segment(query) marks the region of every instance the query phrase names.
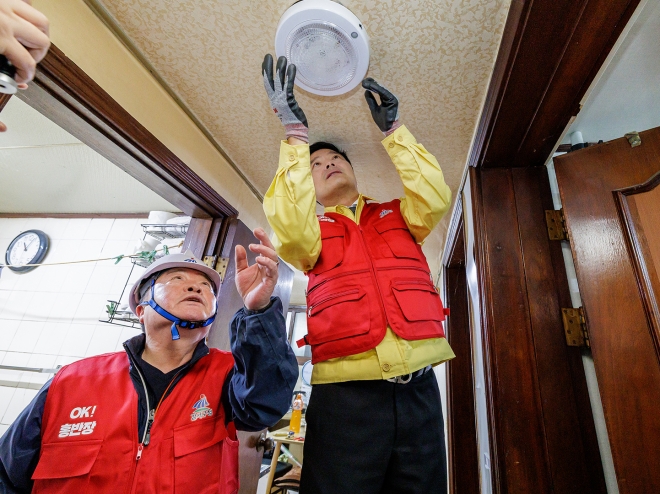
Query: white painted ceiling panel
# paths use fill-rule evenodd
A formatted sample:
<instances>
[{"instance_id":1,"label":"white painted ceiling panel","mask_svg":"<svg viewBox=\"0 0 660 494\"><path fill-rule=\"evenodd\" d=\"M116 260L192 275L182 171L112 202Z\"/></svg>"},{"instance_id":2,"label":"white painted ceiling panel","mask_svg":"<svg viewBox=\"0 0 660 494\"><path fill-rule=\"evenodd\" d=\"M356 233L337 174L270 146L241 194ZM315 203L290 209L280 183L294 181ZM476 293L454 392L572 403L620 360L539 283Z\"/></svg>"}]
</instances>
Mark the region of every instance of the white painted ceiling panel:
<instances>
[{"instance_id":1,"label":"white painted ceiling panel","mask_svg":"<svg viewBox=\"0 0 660 494\"><path fill-rule=\"evenodd\" d=\"M178 209L26 104L13 97L2 112L0 118L8 127L8 131L0 135L0 213L129 213L159 210L178 212Z\"/></svg>"},{"instance_id":2,"label":"white painted ceiling panel","mask_svg":"<svg viewBox=\"0 0 660 494\"><path fill-rule=\"evenodd\" d=\"M607 141L622 137L629 131L641 131L660 126L660 3L656 0L649 0L644 7L602 75L594 85L583 107L567 133L563 143L570 143L570 134L580 130L585 141L590 142Z\"/></svg>"}]
</instances>

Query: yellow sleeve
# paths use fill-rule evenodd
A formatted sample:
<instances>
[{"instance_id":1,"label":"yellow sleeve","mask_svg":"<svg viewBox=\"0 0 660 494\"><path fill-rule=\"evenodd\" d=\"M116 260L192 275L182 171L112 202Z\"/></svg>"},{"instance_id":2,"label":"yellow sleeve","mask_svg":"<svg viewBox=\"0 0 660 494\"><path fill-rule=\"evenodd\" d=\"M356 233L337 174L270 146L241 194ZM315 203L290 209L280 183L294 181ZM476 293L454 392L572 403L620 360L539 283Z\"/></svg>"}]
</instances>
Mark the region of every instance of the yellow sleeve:
<instances>
[{"instance_id":1,"label":"yellow sleeve","mask_svg":"<svg viewBox=\"0 0 660 494\"><path fill-rule=\"evenodd\" d=\"M422 243L451 206L451 191L445 182L442 171L435 157L426 150L423 145L418 143L412 134L403 125L381 142L384 146L397 170L403 183L404 191L404 196L401 200L401 211L409 229L418 243Z\"/></svg>"},{"instance_id":2,"label":"yellow sleeve","mask_svg":"<svg viewBox=\"0 0 660 494\"><path fill-rule=\"evenodd\" d=\"M273 241L276 250L281 258L301 271L308 271L315 265L321 250L320 226L316 214L316 197L310 167L309 145L289 145L286 141L282 141L278 169L274 179L265 195L263 205L266 217L275 234Z\"/></svg>"}]
</instances>

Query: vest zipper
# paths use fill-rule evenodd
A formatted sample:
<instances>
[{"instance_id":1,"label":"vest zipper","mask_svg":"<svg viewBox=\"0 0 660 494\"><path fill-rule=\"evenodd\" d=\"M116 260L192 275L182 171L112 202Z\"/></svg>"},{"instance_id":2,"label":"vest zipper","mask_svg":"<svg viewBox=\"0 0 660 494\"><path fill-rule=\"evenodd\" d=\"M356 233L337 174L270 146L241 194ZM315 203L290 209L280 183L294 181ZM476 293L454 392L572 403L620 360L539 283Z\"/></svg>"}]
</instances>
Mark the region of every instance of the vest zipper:
<instances>
[{"instance_id":1,"label":"vest zipper","mask_svg":"<svg viewBox=\"0 0 660 494\"><path fill-rule=\"evenodd\" d=\"M385 317L385 321L387 326L389 326L388 318L383 297L374 266L364 240L363 230L360 224L356 224L360 232L360 239L365 255L368 260L370 269L377 292L378 292L380 305L381 305L382 313Z\"/></svg>"},{"instance_id":2,"label":"vest zipper","mask_svg":"<svg viewBox=\"0 0 660 494\"><path fill-rule=\"evenodd\" d=\"M144 441L146 437L148 429L150 428L149 421L153 419L152 411L155 415L155 410L151 410L150 406L147 386L143 376L139 368L125 344L124 345L126 352L140 379L145 393L146 404L148 412L147 417L147 423L145 427L145 431L143 434L142 440L138 445L136 459L131 473L130 492L133 493L136 486L134 485L136 477L137 466L142 454L144 447Z\"/></svg>"},{"instance_id":3,"label":"vest zipper","mask_svg":"<svg viewBox=\"0 0 660 494\"><path fill-rule=\"evenodd\" d=\"M307 296L317 288L322 285L328 282L344 276L345 276L367 272L370 270L368 269L359 269L361 270L356 270L340 274L341 275L331 277L324 280L318 283L308 290L306 290L306 296Z\"/></svg>"},{"instance_id":4,"label":"vest zipper","mask_svg":"<svg viewBox=\"0 0 660 494\"><path fill-rule=\"evenodd\" d=\"M359 289L356 288L338 293L327 297L320 301L312 305L308 309L308 317L312 317L312 312L314 308L326 302L336 298L351 294L359 293Z\"/></svg>"},{"instance_id":5,"label":"vest zipper","mask_svg":"<svg viewBox=\"0 0 660 494\"><path fill-rule=\"evenodd\" d=\"M144 447L148 446L150 442L150 431L153 424L154 419L155 415L155 410L151 409L148 414L148 418L143 437L142 443L138 445L138 452L136 457L136 461L140 460Z\"/></svg>"},{"instance_id":6,"label":"vest zipper","mask_svg":"<svg viewBox=\"0 0 660 494\"><path fill-rule=\"evenodd\" d=\"M143 442L144 446L145 446L149 445L150 441L150 431L154 421L155 415L155 410L153 409L149 411L149 416L146 428L146 433L145 438Z\"/></svg>"},{"instance_id":7,"label":"vest zipper","mask_svg":"<svg viewBox=\"0 0 660 494\"><path fill-rule=\"evenodd\" d=\"M133 359L129 352L127 352L131 361L134 366L142 384L145 394L146 404L148 412L147 417L147 421L145 425L145 429L143 433L142 440L138 446L136 461L140 460L144 446L148 445L149 441L145 442L148 436L155 414L155 410L151 409L149 401L149 395L147 386L139 367Z\"/></svg>"}]
</instances>

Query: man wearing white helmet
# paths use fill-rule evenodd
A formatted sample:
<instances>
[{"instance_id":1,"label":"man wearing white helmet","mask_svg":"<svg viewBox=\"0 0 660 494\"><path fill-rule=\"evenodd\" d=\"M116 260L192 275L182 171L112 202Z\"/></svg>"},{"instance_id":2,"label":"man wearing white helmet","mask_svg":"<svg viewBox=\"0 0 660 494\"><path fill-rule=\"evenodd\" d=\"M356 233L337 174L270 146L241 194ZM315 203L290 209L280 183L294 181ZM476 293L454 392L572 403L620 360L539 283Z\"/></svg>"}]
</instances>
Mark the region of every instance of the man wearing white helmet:
<instances>
[{"instance_id":1,"label":"man wearing white helmet","mask_svg":"<svg viewBox=\"0 0 660 494\"><path fill-rule=\"evenodd\" d=\"M125 351L88 358L64 367L45 386L0 439L0 493L46 492L51 493L93 492L201 492L236 493L238 488L238 443L235 429L259 430L274 424L287 411L298 374L297 361L287 341L281 301L272 294L278 279L277 256L264 230L253 231L261 243L248 246L257 255L256 263L249 267L244 247L235 248L236 286L246 306L236 313L230 325L231 353L207 348L205 340L216 313L220 275L188 253L165 256L150 266L130 290L130 306L141 322L145 333L124 342Z\"/></svg>"}]
</instances>

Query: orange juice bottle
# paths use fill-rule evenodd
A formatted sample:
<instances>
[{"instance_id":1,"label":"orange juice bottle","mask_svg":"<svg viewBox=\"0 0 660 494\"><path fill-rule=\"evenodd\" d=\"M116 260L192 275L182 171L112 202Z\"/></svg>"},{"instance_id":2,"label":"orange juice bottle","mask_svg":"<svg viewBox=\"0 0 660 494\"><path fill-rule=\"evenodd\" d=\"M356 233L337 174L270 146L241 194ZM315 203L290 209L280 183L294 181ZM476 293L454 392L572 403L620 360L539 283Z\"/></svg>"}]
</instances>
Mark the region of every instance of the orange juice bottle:
<instances>
[{"instance_id":1,"label":"orange juice bottle","mask_svg":"<svg viewBox=\"0 0 660 494\"><path fill-rule=\"evenodd\" d=\"M292 411L289 430L297 434L300 432L301 422L301 418L303 406L302 396L299 392L296 396L293 402Z\"/></svg>"}]
</instances>

